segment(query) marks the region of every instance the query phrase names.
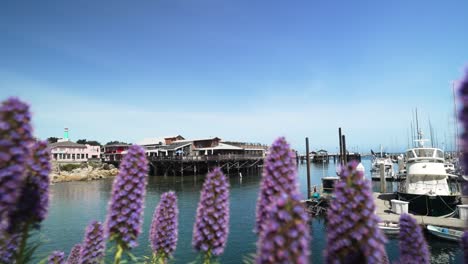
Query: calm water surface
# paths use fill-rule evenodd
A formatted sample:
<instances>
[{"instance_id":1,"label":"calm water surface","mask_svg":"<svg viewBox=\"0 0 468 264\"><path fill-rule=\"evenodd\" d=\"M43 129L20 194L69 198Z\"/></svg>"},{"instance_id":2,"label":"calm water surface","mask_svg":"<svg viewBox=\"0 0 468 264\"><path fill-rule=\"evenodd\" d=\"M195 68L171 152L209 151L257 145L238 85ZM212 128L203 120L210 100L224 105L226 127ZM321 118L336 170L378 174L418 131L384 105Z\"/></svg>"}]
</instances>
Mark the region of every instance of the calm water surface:
<instances>
[{"instance_id":1,"label":"calm water surface","mask_svg":"<svg viewBox=\"0 0 468 264\"><path fill-rule=\"evenodd\" d=\"M51 189L52 196L49 215L42 228L41 233L46 240L43 246L38 250L38 256L43 257L54 250L62 250L68 253L72 246L82 241L85 227L92 220L104 221L112 184L112 180L100 180L102 181L62 183L56 184ZM158 176L150 176L147 193L143 232L139 239L139 246L133 250L134 255L150 254L150 249L148 241L148 232L153 212L161 194L172 189L178 194L179 218L179 240L175 257L175 263L187 263L193 261L197 255L191 247L192 230L200 191L203 181L203 176L166 177ZM242 263L242 257L255 252L256 237L252 231L255 223L255 209L261 172L254 170L243 175L242 179L237 175L230 175L230 183L231 187L230 204L231 215L230 222L230 231L227 247L221 258L221 263ZM462 263L462 254L457 243L441 241L426 235L431 248L432 258L432 263ZM314 220L311 224L313 235L313 241L311 246L313 263L322 263L322 254L326 241L324 223L320 220ZM324 175L335 175L335 167L332 161L329 165L320 165L312 164L312 184L320 185L320 178ZM398 257L398 240L390 240L387 247L390 259L395 261ZM299 168L300 185L302 193L306 195L306 168L303 164ZM370 160L362 160L368 175ZM379 188L377 182L373 188Z\"/></svg>"}]
</instances>

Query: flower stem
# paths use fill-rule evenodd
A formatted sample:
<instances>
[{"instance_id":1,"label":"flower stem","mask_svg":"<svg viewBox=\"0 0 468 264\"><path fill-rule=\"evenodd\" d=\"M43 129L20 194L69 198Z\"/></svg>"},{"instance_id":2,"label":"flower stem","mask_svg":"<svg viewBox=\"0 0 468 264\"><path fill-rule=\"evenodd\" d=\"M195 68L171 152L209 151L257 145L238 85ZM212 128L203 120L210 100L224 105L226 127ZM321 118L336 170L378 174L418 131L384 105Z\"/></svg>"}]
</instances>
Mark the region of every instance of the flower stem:
<instances>
[{"instance_id":1,"label":"flower stem","mask_svg":"<svg viewBox=\"0 0 468 264\"><path fill-rule=\"evenodd\" d=\"M114 264L120 264L121 258L124 250L121 244L122 243L117 243L117 249L114 259Z\"/></svg>"},{"instance_id":2,"label":"flower stem","mask_svg":"<svg viewBox=\"0 0 468 264\"><path fill-rule=\"evenodd\" d=\"M24 224L22 232L21 237L20 245L18 253L16 257L16 263L24 263L24 256L23 256L25 252L28 236L30 223L29 224L29 221Z\"/></svg>"},{"instance_id":3,"label":"flower stem","mask_svg":"<svg viewBox=\"0 0 468 264\"><path fill-rule=\"evenodd\" d=\"M204 258L203 264L210 264L211 262L211 250L209 250L205 253Z\"/></svg>"}]
</instances>

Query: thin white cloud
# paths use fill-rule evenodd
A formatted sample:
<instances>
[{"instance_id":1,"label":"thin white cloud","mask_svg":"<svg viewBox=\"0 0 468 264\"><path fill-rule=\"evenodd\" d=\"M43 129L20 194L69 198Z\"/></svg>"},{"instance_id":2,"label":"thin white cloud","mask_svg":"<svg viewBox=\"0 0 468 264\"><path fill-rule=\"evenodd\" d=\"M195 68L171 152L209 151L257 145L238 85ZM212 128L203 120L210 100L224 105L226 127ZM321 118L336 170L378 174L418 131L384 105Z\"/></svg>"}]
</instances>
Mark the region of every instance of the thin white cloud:
<instances>
[{"instance_id":1,"label":"thin white cloud","mask_svg":"<svg viewBox=\"0 0 468 264\"><path fill-rule=\"evenodd\" d=\"M167 105L162 104L152 107L143 108L120 101L112 101L91 96L77 96L74 91L61 90L48 84L26 79L17 75L0 72L1 99L11 95L18 96L31 103L34 114L36 133L39 137L60 136L64 127L71 128L71 136L75 139L83 138L96 139L105 142L112 140L136 142L144 138L172 134L181 134L187 137L217 136L227 140L237 140L270 143L278 136L286 136L294 148L301 150L304 148L304 137L309 136L312 149L325 148L335 152L338 145L337 127L342 127L347 139L349 149L359 149L365 151L383 144L388 148L400 148L406 146L406 133L411 117L411 106L398 105L397 103L383 99L379 101L365 100L344 104L340 101L323 101L319 96L315 96L315 89L300 95L280 96L267 94L251 99L249 104L239 106L240 111L236 112L219 109L211 111L181 111L167 109ZM431 120L439 135L443 135L444 130L447 126L447 112L433 113ZM398 142L402 146L393 146Z\"/></svg>"}]
</instances>

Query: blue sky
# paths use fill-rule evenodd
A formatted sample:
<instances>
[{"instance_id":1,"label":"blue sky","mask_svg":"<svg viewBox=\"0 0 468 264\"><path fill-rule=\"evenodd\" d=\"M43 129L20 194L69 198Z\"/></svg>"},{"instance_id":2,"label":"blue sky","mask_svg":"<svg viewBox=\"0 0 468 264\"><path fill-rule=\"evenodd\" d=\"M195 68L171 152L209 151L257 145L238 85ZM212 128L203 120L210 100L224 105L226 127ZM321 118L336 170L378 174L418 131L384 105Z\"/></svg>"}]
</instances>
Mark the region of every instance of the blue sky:
<instances>
[{"instance_id":1,"label":"blue sky","mask_svg":"<svg viewBox=\"0 0 468 264\"><path fill-rule=\"evenodd\" d=\"M446 146L453 144L453 107L451 81L459 79L468 63L468 1L275 1L155 0L148 1L1 1L0 7L0 99L17 95L31 103L34 114L35 131L38 137L61 136L63 127L70 127L72 139L87 138L103 141L118 140L135 142L145 137L178 134L188 137L218 136L224 139L270 143L276 136L285 135L295 148L303 149L304 136L309 136L313 148L337 149L337 127L342 126L347 135L348 147L366 151L382 144L389 150L400 150L406 147L412 109L418 107L426 134L429 116L441 143L447 138Z\"/></svg>"}]
</instances>

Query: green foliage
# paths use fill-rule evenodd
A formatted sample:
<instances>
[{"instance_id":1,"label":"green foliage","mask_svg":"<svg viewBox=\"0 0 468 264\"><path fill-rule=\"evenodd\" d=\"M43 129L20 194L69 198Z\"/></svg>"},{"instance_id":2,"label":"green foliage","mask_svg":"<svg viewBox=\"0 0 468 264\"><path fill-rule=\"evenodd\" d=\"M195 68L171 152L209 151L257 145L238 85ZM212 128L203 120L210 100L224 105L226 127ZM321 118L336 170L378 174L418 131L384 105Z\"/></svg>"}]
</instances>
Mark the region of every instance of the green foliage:
<instances>
[{"instance_id":1,"label":"green foliage","mask_svg":"<svg viewBox=\"0 0 468 264\"><path fill-rule=\"evenodd\" d=\"M59 140L58 139L57 137L50 137L48 138L47 139L47 140L49 144L54 143L55 143Z\"/></svg>"},{"instance_id":2,"label":"green foliage","mask_svg":"<svg viewBox=\"0 0 468 264\"><path fill-rule=\"evenodd\" d=\"M76 141L76 143L81 144L87 144L93 146L101 146L100 142L99 142L95 140L80 139Z\"/></svg>"},{"instance_id":3,"label":"green foliage","mask_svg":"<svg viewBox=\"0 0 468 264\"><path fill-rule=\"evenodd\" d=\"M63 164L65 165L60 165L60 169L64 171L70 172L71 171L78 168L81 168L81 164Z\"/></svg>"},{"instance_id":4,"label":"green foliage","mask_svg":"<svg viewBox=\"0 0 468 264\"><path fill-rule=\"evenodd\" d=\"M251 253L245 256L243 256L242 263L245 264L254 264L255 262L256 255L255 253Z\"/></svg>"},{"instance_id":5,"label":"green foliage","mask_svg":"<svg viewBox=\"0 0 468 264\"><path fill-rule=\"evenodd\" d=\"M119 141L110 141L106 143L106 145L110 145L125 144L130 144L125 142Z\"/></svg>"}]
</instances>

